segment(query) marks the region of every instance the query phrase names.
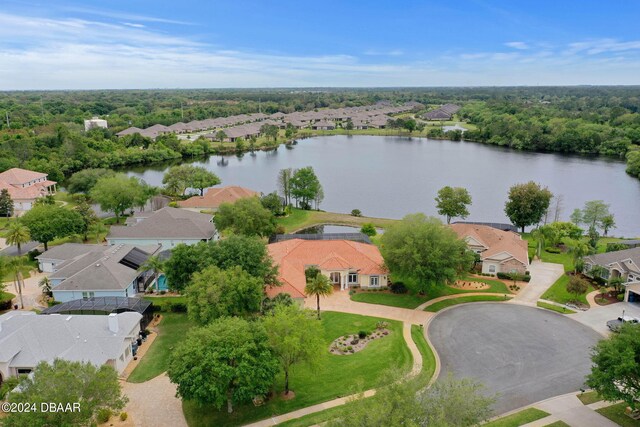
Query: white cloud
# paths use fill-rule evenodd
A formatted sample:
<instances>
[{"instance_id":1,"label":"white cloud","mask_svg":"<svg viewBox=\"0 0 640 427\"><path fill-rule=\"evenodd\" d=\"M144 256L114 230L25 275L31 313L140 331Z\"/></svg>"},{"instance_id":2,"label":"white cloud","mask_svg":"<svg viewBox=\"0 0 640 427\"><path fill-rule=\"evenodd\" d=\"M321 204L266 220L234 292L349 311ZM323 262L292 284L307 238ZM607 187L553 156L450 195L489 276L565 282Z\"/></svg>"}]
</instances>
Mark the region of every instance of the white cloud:
<instances>
[{"instance_id":1,"label":"white cloud","mask_svg":"<svg viewBox=\"0 0 640 427\"><path fill-rule=\"evenodd\" d=\"M529 45L527 43L519 41L512 41L514 42L509 42L505 43L505 46L515 49L521 50L525 50L529 49Z\"/></svg>"}]
</instances>

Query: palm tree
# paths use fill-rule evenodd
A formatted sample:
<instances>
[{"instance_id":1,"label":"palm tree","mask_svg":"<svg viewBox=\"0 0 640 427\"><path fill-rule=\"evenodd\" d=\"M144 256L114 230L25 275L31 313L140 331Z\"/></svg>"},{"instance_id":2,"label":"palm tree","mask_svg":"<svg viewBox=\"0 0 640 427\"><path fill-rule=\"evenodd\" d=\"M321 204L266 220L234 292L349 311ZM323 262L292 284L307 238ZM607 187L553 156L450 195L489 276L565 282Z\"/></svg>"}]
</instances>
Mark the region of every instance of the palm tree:
<instances>
[{"instance_id":1,"label":"palm tree","mask_svg":"<svg viewBox=\"0 0 640 427\"><path fill-rule=\"evenodd\" d=\"M25 257L21 256L13 257L9 264L10 268L14 275L14 285L19 295L20 300L21 308L24 309L24 303L23 299L22 290L24 283L22 271L23 267L24 267Z\"/></svg>"},{"instance_id":2,"label":"palm tree","mask_svg":"<svg viewBox=\"0 0 640 427\"><path fill-rule=\"evenodd\" d=\"M584 241L568 238L562 240L568 248L569 252L573 255L574 270L574 274L577 274L578 266L581 262L582 258L590 253L590 247Z\"/></svg>"},{"instance_id":3,"label":"palm tree","mask_svg":"<svg viewBox=\"0 0 640 427\"><path fill-rule=\"evenodd\" d=\"M18 250L18 256L22 255L21 254L21 245L30 241L31 239L29 228L17 220L10 224L8 232L6 236L6 240L7 244L12 245L16 245Z\"/></svg>"},{"instance_id":4,"label":"palm tree","mask_svg":"<svg viewBox=\"0 0 640 427\"><path fill-rule=\"evenodd\" d=\"M319 274L309 282L307 284L305 288L305 293L309 295L315 295L317 299L317 315L319 321L320 319L320 296L326 296L330 295L333 291L333 286L329 282L328 278L324 274Z\"/></svg>"},{"instance_id":5,"label":"palm tree","mask_svg":"<svg viewBox=\"0 0 640 427\"><path fill-rule=\"evenodd\" d=\"M160 274L164 268L164 262L157 256L150 256L138 269L138 271L143 271L152 270L153 272L154 279L156 286L156 291L160 290L159 289L158 278Z\"/></svg>"},{"instance_id":6,"label":"palm tree","mask_svg":"<svg viewBox=\"0 0 640 427\"><path fill-rule=\"evenodd\" d=\"M38 284L42 289L42 293L50 297L52 296L52 292L51 283L49 279L45 276L40 280Z\"/></svg>"}]
</instances>

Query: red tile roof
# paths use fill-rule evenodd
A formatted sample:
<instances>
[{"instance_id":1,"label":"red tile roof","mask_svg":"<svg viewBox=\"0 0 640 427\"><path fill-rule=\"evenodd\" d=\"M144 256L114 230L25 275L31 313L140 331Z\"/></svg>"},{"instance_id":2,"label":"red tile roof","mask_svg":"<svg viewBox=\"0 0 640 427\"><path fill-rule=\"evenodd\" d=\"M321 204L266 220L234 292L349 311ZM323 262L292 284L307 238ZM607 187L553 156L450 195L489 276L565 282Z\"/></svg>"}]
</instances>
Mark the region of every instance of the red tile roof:
<instances>
[{"instance_id":1,"label":"red tile roof","mask_svg":"<svg viewBox=\"0 0 640 427\"><path fill-rule=\"evenodd\" d=\"M283 292L289 293L293 297L305 297L304 290L306 283L304 271L309 266L314 265L323 270L357 270L360 274L374 275L387 273L383 259L377 247L373 245L345 240L311 240L293 239L268 245L269 252L274 261L279 267L279 282L284 283L282 287L267 288L267 294L271 297Z\"/></svg>"},{"instance_id":2,"label":"red tile roof","mask_svg":"<svg viewBox=\"0 0 640 427\"><path fill-rule=\"evenodd\" d=\"M34 183L25 187L21 186L35 180L46 178L48 174L17 168L13 168L1 173L0 174L0 190L7 189L10 196L13 200L32 200L48 194L47 187L55 185L55 181L46 180Z\"/></svg>"},{"instance_id":3,"label":"red tile roof","mask_svg":"<svg viewBox=\"0 0 640 427\"><path fill-rule=\"evenodd\" d=\"M259 196L258 192L245 188L237 186L230 186L226 187L211 188L202 196L194 196L186 200L178 202L179 207L189 208L216 209L223 203L232 203L242 198L257 196Z\"/></svg>"},{"instance_id":4,"label":"red tile roof","mask_svg":"<svg viewBox=\"0 0 640 427\"><path fill-rule=\"evenodd\" d=\"M12 168L0 173L0 180L12 185L19 185L23 184L39 179L47 177L47 174L29 170L18 168Z\"/></svg>"}]
</instances>

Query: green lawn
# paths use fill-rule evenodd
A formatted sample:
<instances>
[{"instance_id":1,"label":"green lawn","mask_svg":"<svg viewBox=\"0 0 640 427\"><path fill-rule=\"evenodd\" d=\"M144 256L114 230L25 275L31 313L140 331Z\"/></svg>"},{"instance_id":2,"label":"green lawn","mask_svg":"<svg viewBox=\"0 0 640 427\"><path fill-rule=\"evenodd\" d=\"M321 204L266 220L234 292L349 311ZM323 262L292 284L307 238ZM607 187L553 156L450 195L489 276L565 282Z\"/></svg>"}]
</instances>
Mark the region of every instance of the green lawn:
<instances>
[{"instance_id":1,"label":"green lawn","mask_svg":"<svg viewBox=\"0 0 640 427\"><path fill-rule=\"evenodd\" d=\"M277 218L277 224L283 226L288 233L302 229L317 225L328 224L345 225L349 226L360 227L366 223L371 223L378 228L384 228L397 221L392 219L364 217L366 216L358 217L353 216L348 213L336 213L311 210L309 211L293 208L291 214L285 217Z\"/></svg>"},{"instance_id":2,"label":"green lawn","mask_svg":"<svg viewBox=\"0 0 640 427\"><path fill-rule=\"evenodd\" d=\"M351 295L351 300L358 302L362 302L372 304L376 304L397 307L411 309L418 307L421 304L429 300L428 297L409 293L403 294L397 294L382 292L359 292Z\"/></svg>"},{"instance_id":3,"label":"green lawn","mask_svg":"<svg viewBox=\"0 0 640 427\"><path fill-rule=\"evenodd\" d=\"M412 362L411 354L403 339L401 322L386 320L392 333L385 338L371 342L365 349L352 355L345 356L333 355L327 351L331 342L340 336L362 330L374 331L377 322L384 319L365 316L333 312L324 312L322 316L322 324L324 328L324 341L327 349L315 367L303 366L294 367L290 380L290 385L296 396L293 400L285 401L277 397L260 407L255 407L251 404L247 405L238 405L230 417L224 408L219 411L212 406L200 407L193 402L183 401L183 409L189 426L234 426L288 412L304 407L379 386L385 370L391 367L407 372ZM275 391L279 397L283 389L283 376L279 375L276 380Z\"/></svg>"},{"instance_id":4,"label":"green lawn","mask_svg":"<svg viewBox=\"0 0 640 427\"><path fill-rule=\"evenodd\" d=\"M585 405L588 405L602 400L602 399L598 394L596 391L591 391L589 392L581 393L577 395L578 399Z\"/></svg>"},{"instance_id":5,"label":"green lawn","mask_svg":"<svg viewBox=\"0 0 640 427\"><path fill-rule=\"evenodd\" d=\"M574 295L567 292L566 287L570 279L569 275L563 275L543 294L541 298L553 301L564 304L568 302L576 299ZM579 296L578 301L584 304L587 304L586 295L594 290L594 289L590 284L587 291L585 294Z\"/></svg>"},{"instance_id":6,"label":"green lawn","mask_svg":"<svg viewBox=\"0 0 640 427\"><path fill-rule=\"evenodd\" d=\"M384 292L359 292L351 295L351 300L359 302L391 306L410 309L414 309L423 303L438 297L452 295L478 292L511 294L506 285L502 281L486 278L480 278L467 276L461 280L481 282L488 284L490 288L479 290L465 290L447 286L432 287L425 295L421 295L409 293L405 294L396 294ZM411 279L398 278L398 281L406 283L411 287Z\"/></svg>"},{"instance_id":7,"label":"green lawn","mask_svg":"<svg viewBox=\"0 0 640 427\"><path fill-rule=\"evenodd\" d=\"M536 306L543 308L563 314L572 314L577 313L574 311L569 309L540 301L538 301Z\"/></svg>"},{"instance_id":8,"label":"green lawn","mask_svg":"<svg viewBox=\"0 0 640 427\"><path fill-rule=\"evenodd\" d=\"M66 206L70 208L77 206L77 204L73 199L72 195L67 192L59 191L54 195L54 199L58 202L62 202L66 203ZM64 203L60 203L61 205Z\"/></svg>"},{"instance_id":9,"label":"green lawn","mask_svg":"<svg viewBox=\"0 0 640 427\"><path fill-rule=\"evenodd\" d=\"M457 298L449 299L440 301L425 308L425 311L432 312L436 312L448 307L459 304L467 303L471 302L490 301L505 301L505 296L487 295L472 295L470 296L464 296Z\"/></svg>"},{"instance_id":10,"label":"green lawn","mask_svg":"<svg viewBox=\"0 0 640 427\"><path fill-rule=\"evenodd\" d=\"M409 381L408 385L418 390L425 387L431 379L435 371L435 355L425 340L422 328L417 325L412 325L411 330L412 338L421 354L423 362L423 368L419 375ZM323 423L336 418L343 417L349 410L351 403L308 415L279 424L279 426L286 427L306 427Z\"/></svg>"},{"instance_id":11,"label":"green lawn","mask_svg":"<svg viewBox=\"0 0 640 427\"><path fill-rule=\"evenodd\" d=\"M185 313L180 313L162 312L163 317L158 327L158 335L145 355L140 361L140 364L136 367L127 380L128 382L138 383L147 381L159 375L167 370L171 351L181 341L186 337L186 332L195 325L188 317Z\"/></svg>"},{"instance_id":12,"label":"green lawn","mask_svg":"<svg viewBox=\"0 0 640 427\"><path fill-rule=\"evenodd\" d=\"M13 294L8 292L4 292L0 291L0 303L7 301L11 301L16 296ZM8 311L9 310L2 311L4 310L0 310L0 314L2 314L6 311Z\"/></svg>"},{"instance_id":13,"label":"green lawn","mask_svg":"<svg viewBox=\"0 0 640 427\"><path fill-rule=\"evenodd\" d=\"M603 408L597 410L597 412L609 419L617 424L622 427L640 427L640 421L631 418L625 414L625 410L628 405L625 403L620 403Z\"/></svg>"},{"instance_id":14,"label":"green lawn","mask_svg":"<svg viewBox=\"0 0 640 427\"><path fill-rule=\"evenodd\" d=\"M498 419L483 425L486 427L518 427L549 416L549 414L541 410L534 408L529 408L518 412Z\"/></svg>"},{"instance_id":15,"label":"green lawn","mask_svg":"<svg viewBox=\"0 0 640 427\"><path fill-rule=\"evenodd\" d=\"M571 426L564 422L560 420L559 420L555 422L547 425L543 427L571 427Z\"/></svg>"}]
</instances>

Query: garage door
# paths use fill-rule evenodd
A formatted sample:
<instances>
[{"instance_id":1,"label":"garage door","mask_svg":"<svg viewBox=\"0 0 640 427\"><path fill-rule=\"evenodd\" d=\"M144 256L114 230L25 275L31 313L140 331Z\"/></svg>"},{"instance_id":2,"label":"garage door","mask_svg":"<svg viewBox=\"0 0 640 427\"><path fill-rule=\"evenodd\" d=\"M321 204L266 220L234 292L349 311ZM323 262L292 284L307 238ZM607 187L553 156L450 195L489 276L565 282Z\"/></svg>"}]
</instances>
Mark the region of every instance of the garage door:
<instances>
[{"instance_id":1,"label":"garage door","mask_svg":"<svg viewBox=\"0 0 640 427\"><path fill-rule=\"evenodd\" d=\"M629 296L628 301L631 302L638 304L640 304L640 293L635 292L630 290L629 292Z\"/></svg>"}]
</instances>

